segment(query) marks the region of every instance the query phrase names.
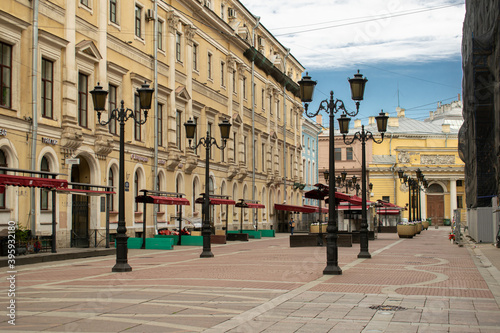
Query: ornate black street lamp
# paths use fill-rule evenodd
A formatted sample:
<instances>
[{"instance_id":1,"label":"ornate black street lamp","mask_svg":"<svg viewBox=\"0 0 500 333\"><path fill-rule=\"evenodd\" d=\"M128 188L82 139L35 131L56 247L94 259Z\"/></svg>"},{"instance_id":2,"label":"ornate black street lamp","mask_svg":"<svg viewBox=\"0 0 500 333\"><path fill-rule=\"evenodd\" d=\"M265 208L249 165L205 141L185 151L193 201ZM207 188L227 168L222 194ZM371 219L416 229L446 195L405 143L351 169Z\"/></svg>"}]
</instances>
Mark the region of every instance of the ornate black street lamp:
<instances>
[{"instance_id":1,"label":"ornate black street lamp","mask_svg":"<svg viewBox=\"0 0 500 333\"><path fill-rule=\"evenodd\" d=\"M338 119L340 131L343 135L344 144L345 143L349 145L353 143L355 139L361 141L362 147L362 189L361 187L362 195L362 217L360 235L360 253L358 254L358 258L372 258L368 250L368 226L367 222L366 197L366 161L365 142L370 139L371 139L378 144L382 143L385 133L387 129L388 117L385 113L381 112L376 118L378 130L381 134L381 140L376 140L371 132L364 129L364 125L363 124L360 131L356 132L351 140L345 140L349 130L349 124L350 118L344 115L343 115Z\"/></svg>"},{"instance_id":2,"label":"ornate black street lamp","mask_svg":"<svg viewBox=\"0 0 500 333\"><path fill-rule=\"evenodd\" d=\"M215 138L211 136L208 130L205 137L200 138L199 142L192 146L190 142L194 139L197 125L193 120L190 119L184 124L189 144L189 148L193 149L193 150L202 145L206 148L205 177L205 189L203 205L203 212L204 218L202 222L203 250L200 256L202 258L215 257L211 251L211 245L210 210L209 179L210 157L210 152L213 145L222 150L226 148L226 142L230 135L231 123L227 120L223 120L219 125L223 145L219 146Z\"/></svg>"},{"instance_id":3,"label":"ornate black street lamp","mask_svg":"<svg viewBox=\"0 0 500 333\"><path fill-rule=\"evenodd\" d=\"M409 217L409 221L421 220L421 196L420 191L427 188L428 183L420 169L415 170L416 178L412 178L406 175L402 169L398 169L398 176L402 182L408 186L409 193L408 206Z\"/></svg>"},{"instance_id":4,"label":"ornate black street lamp","mask_svg":"<svg viewBox=\"0 0 500 333\"><path fill-rule=\"evenodd\" d=\"M356 185L360 186L357 183L357 178L354 174L350 179L346 179L347 175L347 174L344 170L341 174L341 176L337 176L336 179L336 183L337 187L341 188L345 187L345 193L348 194L350 190L356 190Z\"/></svg>"},{"instance_id":5,"label":"ornate black street lamp","mask_svg":"<svg viewBox=\"0 0 500 333\"><path fill-rule=\"evenodd\" d=\"M321 101L317 112L308 112L308 103L312 102L314 89L318 82L312 80L308 73L299 81L301 101L306 104L304 106L306 115L311 118L316 116L322 111L328 113L330 118L329 139L329 171L332 172L332 178L335 174L335 168L334 127L334 114L340 111L345 115L356 116L359 111L359 101L363 100L364 90L367 79L358 72L352 79L348 79L351 90L352 98L356 103L356 111L351 113L345 109L343 100L333 98L333 91L330 92L330 99ZM338 275L342 274L342 270L338 265L338 248L337 244L338 236L338 219L336 209L335 190L335 186L329 186L329 213L327 231L327 265L322 274L334 275Z\"/></svg>"},{"instance_id":6,"label":"ornate black street lamp","mask_svg":"<svg viewBox=\"0 0 500 333\"><path fill-rule=\"evenodd\" d=\"M105 110L106 102L108 91L103 90L99 83L91 92L94 108L97 113L98 120L98 124L105 126L112 120L117 120L120 124L119 165L119 208L118 223L116 239L116 263L112 270L114 272L130 272L132 269L127 260L127 241L125 215L125 164L124 141L125 136L124 131L125 123L128 119L132 118L136 124L143 125L147 119L148 111L151 107L151 103L154 89L150 88L148 84L144 83L141 88L136 90L139 95L140 105L140 110L134 110L124 107L124 100L121 101L121 107L113 110L108 110L108 121L101 121L101 112ZM141 110L144 110L144 120L141 116Z\"/></svg>"}]
</instances>

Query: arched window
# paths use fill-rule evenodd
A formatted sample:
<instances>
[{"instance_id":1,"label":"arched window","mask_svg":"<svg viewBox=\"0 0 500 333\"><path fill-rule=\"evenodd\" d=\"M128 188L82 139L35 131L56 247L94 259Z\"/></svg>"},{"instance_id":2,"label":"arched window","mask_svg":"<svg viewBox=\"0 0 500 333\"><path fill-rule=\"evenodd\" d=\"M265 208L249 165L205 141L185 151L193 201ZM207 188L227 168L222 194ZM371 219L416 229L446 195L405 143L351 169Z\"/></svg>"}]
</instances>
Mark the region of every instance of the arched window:
<instances>
[{"instance_id":1,"label":"arched window","mask_svg":"<svg viewBox=\"0 0 500 333\"><path fill-rule=\"evenodd\" d=\"M139 176L137 170L134 175L134 211L137 212L139 211L139 206L135 199L139 194Z\"/></svg>"},{"instance_id":2,"label":"arched window","mask_svg":"<svg viewBox=\"0 0 500 333\"><path fill-rule=\"evenodd\" d=\"M112 188L115 184L114 175L112 168L109 169L108 178L108 186L112 186ZM115 195L111 194L109 200L110 198L109 207L110 211L114 211L115 206L114 202L115 198Z\"/></svg>"},{"instance_id":3,"label":"arched window","mask_svg":"<svg viewBox=\"0 0 500 333\"><path fill-rule=\"evenodd\" d=\"M427 190L427 193L443 193L444 191L441 185L434 183L429 186Z\"/></svg>"},{"instance_id":4,"label":"arched window","mask_svg":"<svg viewBox=\"0 0 500 333\"><path fill-rule=\"evenodd\" d=\"M5 205L6 199L5 189L4 187L4 191L0 192L0 209L5 209L6 207L6 203ZM0 166L3 167L7 167L7 159L5 154L3 150L0 150ZM2 170L0 170L0 174L4 174L5 172Z\"/></svg>"},{"instance_id":5,"label":"arched window","mask_svg":"<svg viewBox=\"0 0 500 333\"><path fill-rule=\"evenodd\" d=\"M42 188L40 191L40 209L43 210L48 210L49 202L49 193L48 189ZM49 163L46 157L44 156L41 161L41 171L50 172ZM48 178L48 175L43 175L40 177L47 178Z\"/></svg>"}]
</instances>

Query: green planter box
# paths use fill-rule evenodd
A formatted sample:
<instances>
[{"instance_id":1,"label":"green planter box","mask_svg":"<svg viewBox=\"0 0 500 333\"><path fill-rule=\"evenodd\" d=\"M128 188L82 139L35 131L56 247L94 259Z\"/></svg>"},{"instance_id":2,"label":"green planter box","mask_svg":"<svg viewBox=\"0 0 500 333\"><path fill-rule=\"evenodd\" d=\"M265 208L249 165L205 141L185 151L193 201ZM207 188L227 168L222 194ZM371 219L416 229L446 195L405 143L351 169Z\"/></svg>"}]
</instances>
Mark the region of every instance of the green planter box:
<instances>
[{"instance_id":1,"label":"green planter box","mask_svg":"<svg viewBox=\"0 0 500 333\"><path fill-rule=\"evenodd\" d=\"M172 250L173 248L174 243L174 239L172 238L146 238L146 249L153 249L168 250Z\"/></svg>"},{"instance_id":2,"label":"green planter box","mask_svg":"<svg viewBox=\"0 0 500 333\"><path fill-rule=\"evenodd\" d=\"M203 236L182 235L181 242L181 246L202 246L203 244ZM176 245L178 244L178 235L155 235L155 238L166 238L173 239L173 244Z\"/></svg>"},{"instance_id":3,"label":"green planter box","mask_svg":"<svg viewBox=\"0 0 500 333\"><path fill-rule=\"evenodd\" d=\"M140 249L142 246L142 238L135 238L129 237L127 240L127 248L130 249ZM116 247L117 242L115 240L115 249Z\"/></svg>"},{"instance_id":4,"label":"green planter box","mask_svg":"<svg viewBox=\"0 0 500 333\"><path fill-rule=\"evenodd\" d=\"M263 229L259 230L260 232L262 237L275 237L275 230L270 230Z\"/></svg>"},{"instance_id":5,"label":"green planter box","mask_svg":"<svg viewBox=\"0 0 500 333\"><path fill-rule=\"evenodd\" d=\"M254 230L241 230L241 233L245 233L249 235L249 238L260 239L261 239L261 230L256 231ZM240 231L238 230L231 230L233 231L228 231L228 233L240 233Z\"/></svg>"}]
</instances>

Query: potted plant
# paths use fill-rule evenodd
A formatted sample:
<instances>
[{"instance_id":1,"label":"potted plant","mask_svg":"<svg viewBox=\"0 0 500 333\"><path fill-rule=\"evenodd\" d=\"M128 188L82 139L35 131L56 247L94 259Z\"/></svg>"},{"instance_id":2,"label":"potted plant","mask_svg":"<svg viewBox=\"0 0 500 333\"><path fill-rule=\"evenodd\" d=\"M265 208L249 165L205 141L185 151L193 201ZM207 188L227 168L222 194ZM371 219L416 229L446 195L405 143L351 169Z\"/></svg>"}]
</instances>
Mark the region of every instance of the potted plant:
<instances>
[{"instance_id":1,"label":"potted plant","mask_svg":"<svg viewBox=\"0 0 500 333\"><path fill-rule=\"evenodd\" d=\"M403 221L397 224L397 231L399 238L413 238L416 232L416 228L414 223L410 222L405 218L404 217Z\"/></svg>"}]
</instances>

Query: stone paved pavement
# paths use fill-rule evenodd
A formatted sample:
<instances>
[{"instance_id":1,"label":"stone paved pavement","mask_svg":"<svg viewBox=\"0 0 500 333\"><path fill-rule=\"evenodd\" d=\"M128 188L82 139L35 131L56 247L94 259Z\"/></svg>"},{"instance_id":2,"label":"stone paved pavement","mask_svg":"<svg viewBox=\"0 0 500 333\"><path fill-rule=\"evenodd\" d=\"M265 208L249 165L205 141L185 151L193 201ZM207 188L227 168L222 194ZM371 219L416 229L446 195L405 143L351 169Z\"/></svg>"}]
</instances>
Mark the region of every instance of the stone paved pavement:
<instances>
[{"instance_id":1,"label":"stone paved pavement","mask_svg":"<svg viewBox=\"0 0 500 333\"><path fill-rule=\"evenodd\" d=\"M500 274L497 265L500 261L500 250L488 245L467 244L463 247L450 244L447 238L449 228L426 230L412 239L400 239L394 234L379 234L378 239L370 242L371 259L357 259L360 245L356 244L351 248L339 248L339 264L343 271L341 276L323 276L326 259L325 248L289 248L288 235L211 246L215 258L199 258L201 247L176 247L173 251L129 250L129 263L134 271L127 273L111 273L116 258L112 256L27 265L17 267L15 286L16 326L9 325L6 308L11 298L8 294L9 285L7 268L0 269L1 304L0 331L25 332L37 331L54 332L344 332L500 332Z\"/></svg>"}]
</instances>

